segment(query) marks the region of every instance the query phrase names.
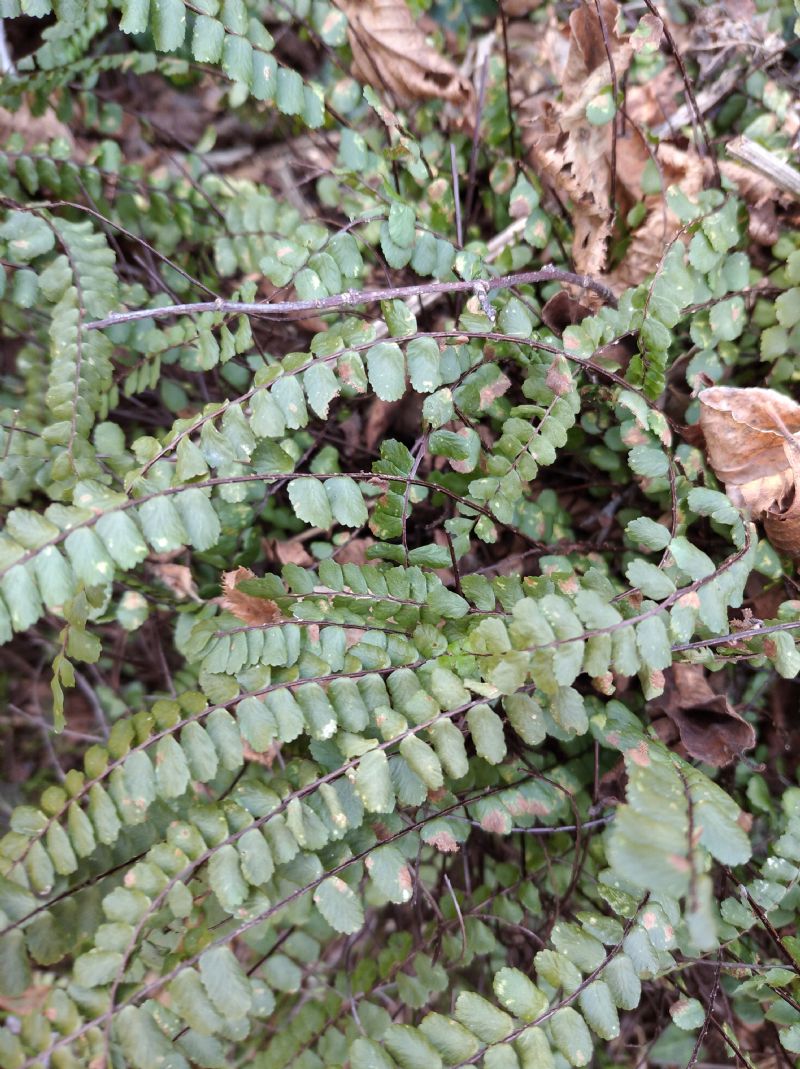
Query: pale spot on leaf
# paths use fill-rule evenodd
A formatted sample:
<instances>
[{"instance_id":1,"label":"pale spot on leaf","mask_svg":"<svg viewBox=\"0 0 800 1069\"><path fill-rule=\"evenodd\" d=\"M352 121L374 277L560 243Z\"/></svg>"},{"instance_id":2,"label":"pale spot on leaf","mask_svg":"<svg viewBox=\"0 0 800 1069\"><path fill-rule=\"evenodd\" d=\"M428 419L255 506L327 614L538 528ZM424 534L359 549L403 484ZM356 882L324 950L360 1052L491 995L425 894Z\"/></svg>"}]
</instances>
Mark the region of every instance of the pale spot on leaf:
<instances>
[{"instance_id":1,"label":"pale spot on leaf","mask_svg":"<svg viewBox=\"0 0 800 1069\"><path fill-rule=\"evenodd\" d=\"M627 751L626 756L635 764L641 767L648 767L651 763L648 746L645 740L641 740L637 746Z\"/></svg>"}]
</instances>

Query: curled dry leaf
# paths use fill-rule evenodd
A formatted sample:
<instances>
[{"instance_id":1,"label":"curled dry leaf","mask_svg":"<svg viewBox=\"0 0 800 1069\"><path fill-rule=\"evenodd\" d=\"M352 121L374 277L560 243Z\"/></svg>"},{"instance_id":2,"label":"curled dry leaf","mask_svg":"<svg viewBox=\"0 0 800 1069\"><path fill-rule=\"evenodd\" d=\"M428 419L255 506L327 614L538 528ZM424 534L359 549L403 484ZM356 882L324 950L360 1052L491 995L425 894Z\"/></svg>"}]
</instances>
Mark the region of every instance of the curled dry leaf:
<instances>
[{"instance_id":1,"label":"curled dry leaf","mask_svg":"<svg viewBox=\"0 0 800 1069\"><path fill-rule=\"evenodd\" d=\"M725 485L728 496L736 506L746 508L756 517L763 520L766 535L775 548L800 558L800 405L777 391L759 388L712 387L700 393L700 423L705 437L708 460L716 475Z\"/></svg>"},{"instance_id":2,"label":"curled dry leaf","mask_svg":"<svg viewBox=\"0 0 800 1069\"><path fill-rule=\"evenodd\" d=\"M577 270L594 275L604 273L610 229L612 123L594 126L586 118L586 106L611 80L601 25L592 0L571 15L568 55L562 56L563 41L552 29L538 30L534 41L524 40L517 51L513 78L523 92L517 96L523 136L533 166L567 204L575 226L573 254ZM644 220L631 232L623 257L606 278L615 293L638 284L657 270L667 244L678 234L682 225L667 203L662 191L675 184L691 199L706 187L713 176L709 160L668 140L646 141L645 130L664 123L676 137L686 122L678 105L684 83L675 64L668 64L653 79L626 87L625 102L627 122L616 138L616 216L622 219L635 204L645 206ZM761 244L771 244L778 239L782 218L791 207L772 184L731 161L722 160L719 168L735 185L750 209L750 235ZM615 30L617 7L611 0L603 0L602 9L618 83L629 65L635 49L646 40L641 30L650 30L649 42L657 42L662 31L660 21L648 16L636 35L624 36ZM662 189L654 193L643 189L642 173L656 165ZM697 22L732 26L709 9L704 9ZM553 101L545 98L548 85L563 86L563 98ZM515 25L512 40L518 40L523 30ZM670 22L672 34L680 36L680 28ZM543 72L550 68L549 83Z\"/></svg>"},{"instance_id":3,"label":"curled dry leaf","mask_svg":"<svg viewBox=\"0 0 800 1069\"><path fill-rule=\"evenodd\" d=\"M542 321L555 333L561 336L567 326L579 323L585 318L591 314L591 308L574 298L565 290L561 290L548 299L542 309L541 314Z\"/></svg>"},{"instance_id":4,"label":"curled dry leaf","mask_svg":"<svg viewBox=\"0 0 800 1069\"><path fill-rule=\"evenodd\" d=\"M652 16L644 16L637 36L619 32L617 20L620 8L613 0L599 0L599 7L585 1L570 17L570 42L566 64L560 80L564 92L558 102L534 98L522 118L523 138L533 166L561 197L568 200L574 226L573 257L577 272L593 275L601 274L605 266L608 239L611 235L613 207L610 203L612 187L611 147L612 143L612 123L594 124L587 117L587 108L611 86L610 53L618 85L627 70L635 51L649 39L655 44L660 38L660 22Z\"/></svg>"},{"instance_id":5,"label":"curled dry leaf","mask_svg":"<svg viewBox=\"0 0 800 1069\"><path fill-rule=\"evenodd\" d=\"M666 673L664 694L651 703L651 708L665 714L677 728L681 742L691 756L715 767L727 765L756 744L754 728L735 711L723 693L714 692L702 665L677 663Z\"/></svg>"},{"instance_id":6,"label":"curled dry leaf","mask_svg":"<svg viewBox=\"0 0 800 1069\"><path fill-rule=\"evenodd\" d=\"M616 293L637 285L656 271L663 257L665 249L681 228L680 220L670 209L661 192L644 195L642 189L642 179L645 167L651 160L656 161L663 189L675 184L689 197L693 197L706 188L710 173L699 156L666 142L659 144L657 153L647 147L638 130L634 129L617 140L618 205L623 212L641 200L647 210L643 221L633 232L624 255L609 277L609 283Z\"/></svg>"},{"instance_id":7,"label":"curled dry leaf","mask_svg":"<svg viewBox=\"0 0 800 1069\"><path fill-rule=\"evenodd\" d=\"M454 64L429 45L422 30L403 0L344 0L340 5L348 18L348 36L353 55L352 73L354 77L378 90L388 90L399 104L405 105L421 100L439 99L454 106L461 124L473 130L476 114L476 99L473 86L457 69Z\"/></svg>"},{"instance_id":8,"label":"curled dry leaf","mask_svg":"<svg viewBox=\"0 0 800 1069\"><path fill-rule=\"evenodd\" d=\"M170 562L160 561L147 564L149 571L165 586L180 599L188 598L194 601L201 601L189 566Z\"/></svg>"},{"instance_id":9,"label":"curled dry leaf","mask_svg":"<svg viewBox=\"0 0 800 1069\"><path fill-rule=\"evenodd\" d=\"M221 584L223 594L217 601L225 611L229 612L245 624L256 626L272 624L282 618L281 610L274 601L247 594L237 588L245 580L256 578L253 572L245 567L240 567L234 571L223 573Z\"/></svg>"}]
</instances>

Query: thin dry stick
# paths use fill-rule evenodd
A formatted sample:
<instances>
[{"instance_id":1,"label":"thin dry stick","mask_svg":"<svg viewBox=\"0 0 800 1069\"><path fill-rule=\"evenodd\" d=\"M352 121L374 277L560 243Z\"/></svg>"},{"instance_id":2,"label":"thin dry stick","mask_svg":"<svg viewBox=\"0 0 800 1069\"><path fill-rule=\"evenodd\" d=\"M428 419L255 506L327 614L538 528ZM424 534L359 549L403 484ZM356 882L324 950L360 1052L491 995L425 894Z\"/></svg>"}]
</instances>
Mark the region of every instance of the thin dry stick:
<instances>
[{"instance_id":1,"label":"thin dry stick","mask_svg":"<svg viewBox=\"0 0 800 1069\"><path fill-rule=\"evenodd\" d=\"M501 232L488 242L487 252L483 258L485 263L490 264L494 262L508 246L512 243L523 233L527 220L523 218L516 220ZM410 300L409 306L414 315L418 316L439 301L441 295L433 292L426 292ZM376 325L375 342L389 335L388 325L383 321L379 321Z\"/></svg>"},{"instance_id":2,"label":"thin dry stick","mask_svg":"<svg viewBox=\"0 0 800 1069\"><path fill-rule=\"evenodd\" d=\"M705 648L720 645L734 645L746 639L755 638L783 631L790 631L800 629L800 620L762 627L756 627L745 630L732 632L728 635L712 637L678 645L672 647L672 652L682 652L688 650Z\"/></svg>"},{"instance_id":3,"label":"thin dry stick","mask_svg":"<svg viewBox=\"0 0 800 1069\"><path fill-rule=\"evenodd\" d=\"M119 324L142 320L167 318L177 315L211 312L270 317L284 317L301 313L320 312L396 299L401 299L431 294L438 295L473 291L477 288L488 291L547 281L562 281L596 292L616 308L616 297L608 286L590 276L576 274L549 264L536 271L524 272L493 279L433 283L359 291L351 289L341 294L318 299L272 303L266 302L242 302L219 299L212 301L181 304L112 314L103 319L84 324L87 330L103 329Z\"/></svg>"}]
</instances>

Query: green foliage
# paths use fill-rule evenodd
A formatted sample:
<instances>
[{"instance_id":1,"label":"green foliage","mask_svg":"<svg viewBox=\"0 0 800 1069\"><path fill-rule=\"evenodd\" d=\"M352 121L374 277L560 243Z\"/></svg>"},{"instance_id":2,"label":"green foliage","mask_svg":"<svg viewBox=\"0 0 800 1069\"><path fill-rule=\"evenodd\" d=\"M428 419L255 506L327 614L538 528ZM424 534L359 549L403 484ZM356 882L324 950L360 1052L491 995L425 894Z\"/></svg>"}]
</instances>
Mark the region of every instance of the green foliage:
<instances>
[{"instance_id":1,"label":"green foliage","mask_svg":"<svg viewBox=\"0 0 800 1069\"><path fill-rule=\"evenodd\" d=\"M55 734L69 739L76 695L88 692L104 731L91 746L80 731L63 781L34 784L10 813L0 852L0 1067L58 1066L415 1069L481 1064L492 1069L631 1064L624 1023L648 991L672 1002L663 1041L704 1040L714 1009L709 974L739 1021L774 1024L786 1052L800 1051L798 907L800 793L764 722L764 689L798 674L798 601L779 596L790 567L725 495L669 405L683 385L767 375L772 385L791 384L800 323L800 234L788 233L772 251L772 292L748 304L747 210L730 185L691 197L673 186L666 197L684 227L650 276L556 335L538 310L560 283L486 284L548 262L566 272L562 225L534 175L517 177L506 152L505 71L487 64L486 139L475 152L492 181L477 214L457 218L449 153L466 176L473 145L463 133L444 134L425 106L413 118L347 76L346 16L333 3L133 0L121 4L63 2L0 101L82 123L93 136L80 151L60 136L36 145L14 133L0 151L3 338L13 356L0 383L0 639L18 659L45 654ZM121 76L180 96L212 87L245 131L269 125L270 139L326 148L307 202L290 171L269 182L213 170L214 124L168 167L127 160L123 109L105 89ZM700 764L651 723L651 702L668 695L675 663L721 673L761 733L754 762L723 771ZM433 321L428 303L385 282L437 281L451 288ZM312 78L294 68L288 34L327 57ZM773 617L758 621L751 612L754 583L771 584ZM606 124L617 106L605 90L590 104L590 122ZM503 231L512 215L524 223L497 253L481 226ZM50 4L6 2L2 17L48 15ZM453 5L455 34L481 6ZM680 420L696 422L696 400L688 399ZM289 308L251 307L269 295Z\"/></svg>"}]
</instances>

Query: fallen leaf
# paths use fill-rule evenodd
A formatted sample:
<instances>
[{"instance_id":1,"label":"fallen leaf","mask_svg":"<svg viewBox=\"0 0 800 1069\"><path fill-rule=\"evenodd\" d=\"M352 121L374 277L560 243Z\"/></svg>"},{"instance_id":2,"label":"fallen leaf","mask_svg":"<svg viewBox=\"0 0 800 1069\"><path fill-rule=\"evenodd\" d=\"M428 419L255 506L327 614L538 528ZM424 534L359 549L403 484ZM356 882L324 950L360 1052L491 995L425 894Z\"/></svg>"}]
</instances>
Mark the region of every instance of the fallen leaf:
<instances>
[{"instance_id":1,"label":"fallen leaf","mask_svg":"<svg viewBox=\"0 0 800 1069\"><path fill-rule=\"evenodd\" d=\"M548 299L541 311L541 319L550 329L560 337L567 326L577 324L591 314L591 308L574 298L565 290L561 290Z\"/></svg>"},{"instance_id":2,"label":"fallen leaf","mask_svg":"<svg viewBox=\"0 0 800 1069\"><path fill-rule=\"evenodd\" d=\"M533 99L522 117L523 137L533 167L568 204L574 229L572 254L576 270L589 275L600 275L606 266L607 245L612 231L612 169L611 165L612 123L592 124L587 117L587 107L611 86L610 52L618 85L627 70L635 51L645 43L645 34L623 34L617 29L618 5L612 0L599 0L599 6L585 2L569 16L570 42L566 63L560 80L563 91L559 101ZM641 29L650 30L650 39L656 43L660 36L660 22L651 15L641 19Z\"/></svg>"},{"instance_id":3,"label":"fallen leaf","mask_svg":"<svg viewBox=\"0 0 800 1069\"><path fill-rule=\"evenodd\" d=\"M624 760L620 758L615 765L601 776L598 783L597 801L605 807L610 807L623 804L626 798L628 779L627 771Z\"/></svg>"},{"instance_id":4,"label":"fallen leaf","mask_svg":"<svg viewBox=\"0 0 800 1069\"><path fill-rule=\"evenodd\" d=\"M775 26L770 30L770 12L765 9L759 12L759 6L752 0L717 0L715 4L699 6L695 17L686 21L683 31L687 33L686 49L691 52L699 71L698 81L703 84L720 75L720 69L731 65L731 60L740 57L746 60L759 55L768 54L783 47L783 41ZM747 77L745 65L741 77Z\"/></svg>"},{"instance_id":5,"label":"fallen leaf","mask_svg":"<svg viewBox=\"0 0 800 1069\"><path fill-rule=\"evenodd\" d=\"M356 445L371 454L386 435L387 430L391 427L394 436L408 436L413 438L418 432L422 410L422 396L414 392L409 392L397 402L385 402L375 396L369 401L362 429Z\"/></svg>"},{"instance_id":6,"label":"fallen leaf","mask_svg":"<svg viewBox=\"0 0 800 1069\"><path fill-rule=\"evenodd\" d=\"M777 391L760 388L711 387L700 394L700 424L705 437L708 460L716 475L725 485L729 499L763 521L767 537L774 547L793 556L800 556L800 500L797 495L800 478L800 405Z\"/></svg>"},{"instance_id":7,"label":"fallen leaf","mask_svg":"<svg viewBox=\"0 0 800 1069\"><path fill-rule=\"evenodd\" d=\"M348 35L353 57L351 72L356 79L379 90L388 90L398 103L405 105L421 100L439 99L454 106L465 128L473 129L476 115L476 99L473 86L457 69L454 64L429 45L422 30L403 0L344 0L342 6L348 18Z\"/></svg>"},{"instance_id":8,"label":"fallen leaf","mask_svg":"<svg viewBox=\"0 0 800 1069\"><path fill-rule=\"evenodd\" d=\"M335 561L340 564L352 563L362 566L368 563L367 550L374 544L374 540L368 536L362 537L351 537L335 550L334 557Z\"/></svg>"},{"instance_id":9,"label":"fallen leaf","mask_svg":"<svg viewBox=\"0 0 800 1069\"><path fill-rule=\"evenodd\" d=\"M264 546L266 557L269 563L280 565L292 563L304 568L311 566L315 561L304 547L301 541L294 539L283 540L275 539L264 539Z\"/></svg>"},{"instance_id":10,"label":"fallen leaf","mask_svg":"<svg viewBox=\"0 0 800 1069\"><path fill-rule=\"evenodd\" d=\"M635 130L628 135L617 139L617 167L620 211L624 212L641 200L646 208L645 218L633 232L620 262L608 276L608 281L614 291L618 293L629 287L638 285L658 269L666 248L681 228L680 220L669 209L661 191L644 196L641 185L644 169L651 157L642 139ZM691 153L663 141L654 155L657 162L663 190L674 184L691 198L707 187L710 171L696 153Z\"/></svg>"},{"instance_id":11,"label":"fallen leaf","mask_svg":"<svg viewBox=\"0 0 800 1069\"><path fill-rule=\"evenodd\" d=\"M626 89L625 102L626 114L637 126L651 128L670 119L678 107L679 94L684 95L685 87L676 64L668 62L655 76L640 84L629 85ZM674 38L675 25L669 20L669 26Z\"/></svg>"},{"instance_id":12,"label":"fallen leaf","mask_svg":"<svg viewBox=\"0 0 800 1069\"><path fill-rule=\"evenodd\" d=\"M242 581L256 578L253 572L245 567L239 567L234 571L223 573L221 582L222 596L216 600L220 606L245 624L257 626L274 623L283 617L281 611L274 601L247 594L237 588Z\"/></svg>"},{"instance_id":13,"label":"fallen leaf","mask_svg":"<svg viewBox=\"0 0 800 1069\"><path fill-rule=\"evenodd\" d=\"M150 572L180 599L188 598L194 601L201 601L189 566L166 562L155 562L148 565Z\"/></svg>"},{"instance_id":14,"label":"fallen leaf","mask_svg":"<svg viewBox=\"0 0 800 1069\"><path fill-rule=\"evenodd\" d=\"M363 430L363 444L366 449L372 452L379 441L384 438L387 430L394 420L403 400L388 402L374 396L368 407Z\"/></svg>"},{"instance_id":15,"label":"fallen leaf","mask_svg":"<svg viewBox=\"0 0 800 1069\"><path fill-rule=\"evenodd\" d=\"M652 709L664 714L677 728L681 742L690 756L714 767L719 767L729 764L747 750L752 748L756 741L754 729L730 704L724 693L717 693L711 686L702 665L676 663L665 674L665 691L661 696L650 703Z\"/></svg>"},{"instance_id":16,"label":"fallen leaf","mask_svg":"<svg viewBox=\"0 0 800 1069\"><path fill-rule=\"evenodd\" d=\"M29 150L42 143L62 138L69 144L73 159L81 160L85 157L83 151L76 146L72 132L57 116L53 108L48 108L40 115L33 115L27 103L23 102L18 109L13 111L0 107L0 138L3 144L14 134L20 139L24 150Z\"/></svg>"},{"instance_id":17,"label":"fallen leaf","mask_svg":"<svg viewBox=\"0 0 800 1069\"><path fill-rule=\"evenodd\" d=\"M624 334L595 350L592 359L593 363L612 371L619 372L626 371L632 357L638 350L636 334L631 332Z\"/></svg>"},{"instance_id":18,"label":"fallen leaf","mask_svg":"<svg viewBox=\"0 0 800 1069\"><path fill-rule=\"evenodd\" d=\"M743 617L747 617L749 612L755 622L774 619L778 617L780 607L786 600L786 593L781 585L755 571L750 574L745 587L745 597L746 605L743 611ZM795 602L793 607L800 613L800 602Z\"/></svg>"}]
</instances>

